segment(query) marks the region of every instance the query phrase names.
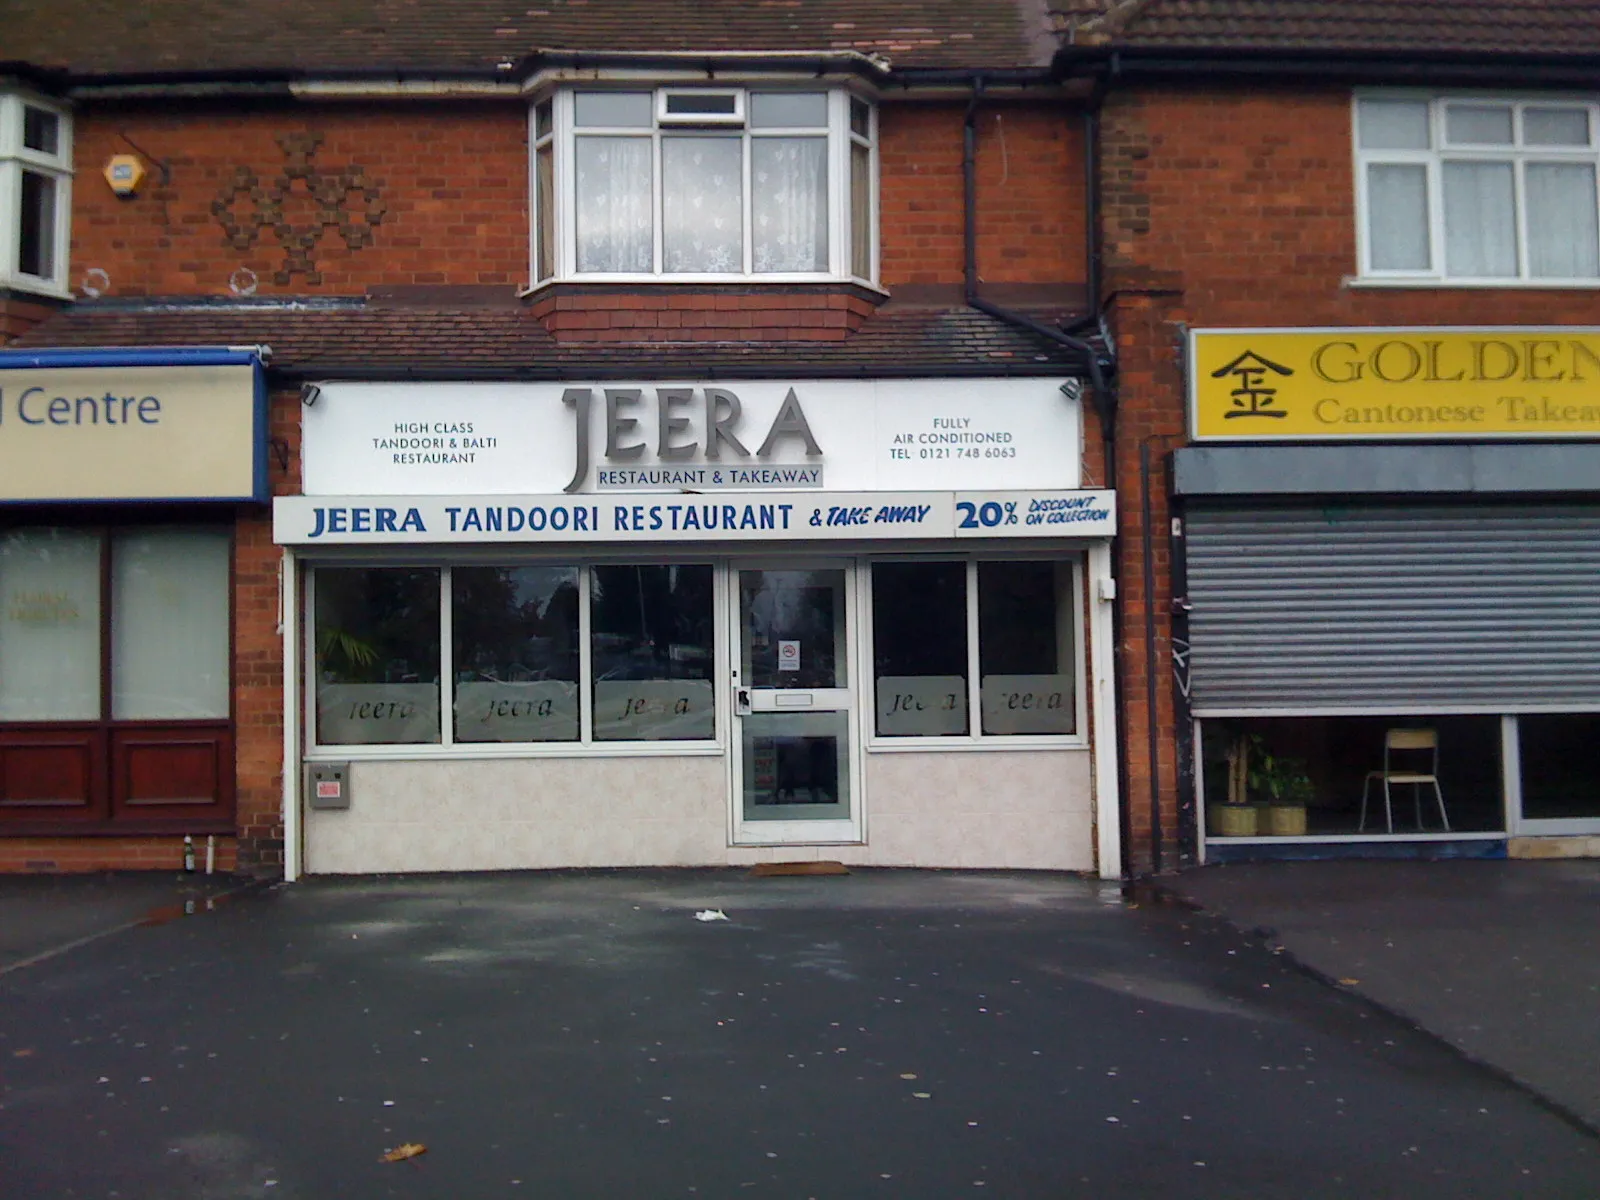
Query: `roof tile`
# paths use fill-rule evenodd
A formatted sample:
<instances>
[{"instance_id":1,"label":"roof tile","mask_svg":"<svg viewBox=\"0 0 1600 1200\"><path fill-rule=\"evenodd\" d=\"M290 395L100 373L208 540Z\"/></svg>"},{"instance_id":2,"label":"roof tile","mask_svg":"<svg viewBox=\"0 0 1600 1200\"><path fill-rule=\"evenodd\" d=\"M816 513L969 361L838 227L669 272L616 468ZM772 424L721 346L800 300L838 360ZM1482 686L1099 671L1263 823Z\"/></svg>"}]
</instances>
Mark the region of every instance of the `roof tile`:
<instances>
[{"instance_id":1,"label":"roof tile","mask_svg":"<svg viewBox=\"0 0 1600 1200\"><path fill-rule=\"evenodd\" d=\"M344 306L150 304L139 308L86 303L65 309L12 344L12 348L265 344L272 347L272 367L301 374L367 374L374 378L397 378L408 373L515 378L735 378L756 373L851 373L865 377L1005 374L1057 375L1082 371L1082 355L969 308L883 307L854 336L841 341L741 341L616 344L559 343L526 311L462 311ZM1061 314L1029 311L1035 319L1048 320Z\"/></svg>"}]
</instances>

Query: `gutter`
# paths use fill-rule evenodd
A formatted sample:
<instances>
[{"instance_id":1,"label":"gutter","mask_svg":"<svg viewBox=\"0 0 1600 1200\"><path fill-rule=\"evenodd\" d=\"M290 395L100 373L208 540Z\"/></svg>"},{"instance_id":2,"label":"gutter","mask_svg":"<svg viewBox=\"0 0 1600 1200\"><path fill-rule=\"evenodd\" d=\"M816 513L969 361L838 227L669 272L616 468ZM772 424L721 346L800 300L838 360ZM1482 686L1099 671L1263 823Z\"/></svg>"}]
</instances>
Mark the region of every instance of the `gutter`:
<instances>
[{"instance_id":1,"label":"gutter","mask_svg":"<svg viewBox=\"0 0 1600 1200\"><path fill-rule=\"evenodd\" d=\"M590 362L562 361L522 368L455 366L378 366L345 363L320 367L314 360L270 367L272 382L294 387L304 382L569 382L576 374L597 382L636 382L641 374L636 361L610 366L598 359ZM651 379L745 381L762 372L782 369L810 379L851 380L943 377L970 379L1060 377L1060 362L1026 363L919 364L902 368L871 365L806 364L753 362L716 366L693 363L680 367L664 358L649 370ZM675 344L659 344L665 352ZM714 343L694 343L697 348Z\"/></svg>"},{"instance_id":2,"label":"gutter","mask_svg":"<svg viewBox=\"0 0 1600 1200\"><path fill-rule=\"evenodd\" d=\"M1600 55L1517 54L1427 50L1310 49L1290 47L1236 48L1148 47L1124 44L1068 44L1056 53L1054 67L1063 78L1111 69L1113 74L1130 81L1277 80L1326 83L1331 86L1372 85L1489 85L1591 88L1600 69Z\"/></svg>"}]
</instances>

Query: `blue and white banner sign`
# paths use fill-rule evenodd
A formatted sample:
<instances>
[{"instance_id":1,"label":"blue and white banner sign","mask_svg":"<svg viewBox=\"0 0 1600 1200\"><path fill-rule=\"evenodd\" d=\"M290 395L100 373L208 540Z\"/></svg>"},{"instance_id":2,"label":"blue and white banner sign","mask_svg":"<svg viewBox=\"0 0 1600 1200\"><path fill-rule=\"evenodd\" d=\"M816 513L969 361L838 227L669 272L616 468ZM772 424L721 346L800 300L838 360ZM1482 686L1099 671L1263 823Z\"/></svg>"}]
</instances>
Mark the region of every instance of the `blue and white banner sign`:
<instances>
[{"instance_id":1,"label":"blue and white banner sign","mask_svg":"<svg viewBox=\"0 0 1600 1200\"><path fill-rule=\"evenodd\" d=\"M777 492L614 496L533 495L457 496L291 496L274 500L274 540L287 546L508 543L512 544L647 544L665 543L924 540L979 538L1109 538L1115 533L1115 495L1107 490L866 493Z\"/></svg>"}]
</instances>

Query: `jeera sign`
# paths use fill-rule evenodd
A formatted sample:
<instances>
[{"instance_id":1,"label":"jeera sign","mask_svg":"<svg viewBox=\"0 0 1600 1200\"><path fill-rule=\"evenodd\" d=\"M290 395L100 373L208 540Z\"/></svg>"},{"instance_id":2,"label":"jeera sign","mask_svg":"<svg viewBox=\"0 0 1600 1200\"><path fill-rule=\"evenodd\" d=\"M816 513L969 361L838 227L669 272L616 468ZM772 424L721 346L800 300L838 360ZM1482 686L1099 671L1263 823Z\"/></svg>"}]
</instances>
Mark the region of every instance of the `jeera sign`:
<instances>
[{"instance_id":1,"label":"jeera sign","mask_svg":"<svg viewBox=\"0 0 1600 1200\"><path fill-rule=\"evenodd\" d=\"M0 352L0 502L265 500L265 395L259 361L254 351L196 349L163 351L100 351Z\"/></svg>"},{"instance_id":2,"label":"jeera sign","mask_svg":"<svg viewBox=\"0 0 1600 1200\"><path fill-rule=\"evenodd\" d=\"M303 415L303 488L306 495L585 495L620 492L897 491L1073 488L1078 485L1081 454L1078 404L1062 395L1060 378L1005 379L779 380L525 384L325 384Z\"/></svg>"},{"instance_id":3,"label":"jeera sign","mask_svg":"<svg viewBox=\"0 0 1600 1200\"><path fill-rule=\"evenodd\" d=\"M1191 426L1195 440L1323 440L1600 438L1600 330L1586 327L1398 328L1287 330L1198 330L1191 332L1189 364Z\"/></svg>"}]
</instances>

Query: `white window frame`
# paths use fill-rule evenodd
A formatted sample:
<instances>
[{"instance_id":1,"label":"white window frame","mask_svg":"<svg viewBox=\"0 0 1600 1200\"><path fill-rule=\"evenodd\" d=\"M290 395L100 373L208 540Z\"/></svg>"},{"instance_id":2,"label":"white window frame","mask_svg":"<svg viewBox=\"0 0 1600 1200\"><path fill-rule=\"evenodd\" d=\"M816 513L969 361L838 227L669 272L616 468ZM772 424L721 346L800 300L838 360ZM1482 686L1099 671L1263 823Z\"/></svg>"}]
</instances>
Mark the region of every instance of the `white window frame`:
<instances>
[{"instance_id":1,"label":"white window frame","mask_svg":"<svg viewBox=\"0 0 1600 1200\"><path fill-rule=\"evenodd\" d=\"M864 744L868 753L901 753L972 750L1004 751L1084 749L1089 746L1087 687L1087 623L1084 588L1084 558L1080 553L1042 554L1038 552L989 550L964 554L936 553L897 555L876 555L860 560L858 604L862 671L860 708ZM966 569L967 681L968 732L963 735L880 735L876 728L877 682L873 624L872 567L880 563L928 562L963 563ZM1074 732L1069 734L990 734L982 732L982 709L978 601L978 563L1003 561L1046 562L1070 567L1069 610L1057 618L1069 624L1072 632L1071 667L1073 674Z\"/></svg>"},{"instance_id":2,"label":"white window frame","mask_svg":"<svg viewBox=\"0 0 1600 1200\"><path fill-rule=\"evenodd\" d=\"M533 290L557 282L700 284L709 283L761 284L852 282L878 288L879 142L877 104L849 89L820 82L808 85L716 87L568 86L536 98L529 112L530 275ZM652 142L654 270L647 272L581 272L577 271L576 216L580 202L576 194L574 93L604 90L653 93L651 128L585 128L587 134L649 137ZM694 130L743 132L743 271L723 273L669 273L662 270L661 139ZM758 137L827 136L828 202L828 268L817 272L756 272L753 268L753 197L750 182L750 141ZM783 91L827 94L829 119L826 127L751 129L748 118L750 93ZM864 143L869 149L870 175L868 210L869 275L861 276L852 272L850 192L851 146ZM544 146L552 146L554 177L553 243L555 263L539 262L540 205L537 180L537 152ZM665 115L668 94L723 94L737 92L737 115ZM869 131L865 138L851 132L851 100L867 105ZM552 103L552 129L541 137L537 128L537 108L546 101Z\"/></svg>"},{"instance_id":3,"label":"white window frame","mask_svg":"<svg viewBox=\"0 0 1600 1200\"><path fill-rule=\"evenodd\" d=\"M1600 288L1600 277L1543 277L1529 275L1525 175L1529 162L1586 163L1595 167L1600 199L1600 102L1589 96L1371 90L1356 90L1351 101L1351 139L1359 275L1351 283L1361 286L1406 286L1547 289ZM1446 271L1442 166L1447 162L1510 163L1513 167L1518 269L1516 276L1451 276ZM1428 217L1429 266L1426 270L1378 269L1372 267L1367 175L1373 165L1422 165L1425 169ZM1360 131L1360 109L1363 101L1397 101L1428 104L1428 149L1362 149ZM1446 140L1446 111L1450 105L1479 105L1510 109L1513 123L1513 143L1509 146L1453 145ZM1588 111L1590 145L1586 148L1527 146L1521 142L1524 111L1542 108L1582 108Z\"/></svg>"},{"instance_id":4,"label":"white window frame","mask_svg":"<svg viewBox=\"0 0 1600 1200\"><path fill-rule=\"evenodd\" d=\"M380 761L434 759L465 759L711 756L726 754L731 714L725 684L728 674L725 639L720 632L727 622L726 572L720 559L690 557L675 565L709 566L712 571L713 687L714 736L708 739L612 740L593 737L593 684L591 632L592 573L599 566L664 566L660 560L507 556L456 556L446 561L402 556L379 560L363 557L321 559L304 565L302 723L305 761ZM454 719L453 568L476 566L514 567L539 566L576 567L578 574L579 650L578 693L580 732L578 740L535 742L464 742L455 740ZM438 571L440 595L440 723L438 742L364 744L320 742L317 719L316 588L319 569L410 568Z\"/></svg>"},{"instance_id":5,"label":"white window frame","mask_svg":"<svg viewBox=\"0 0 1600 1200\"><path fill-rule=\"evenodd\" d=\"M62 105L26 91L0 92L0 286L68 299L72 293L67 285L71 230L71 196L73 149L70 111ZM24 169L50 177L55 182L54 244L52 251L53 272L47 277L23 273L20 264L22 181ZM24 143L24 118L26 108L38 108L57 117L58 142L55 154L49 154L28 148Z\"/></svg>"}]
</instances>

